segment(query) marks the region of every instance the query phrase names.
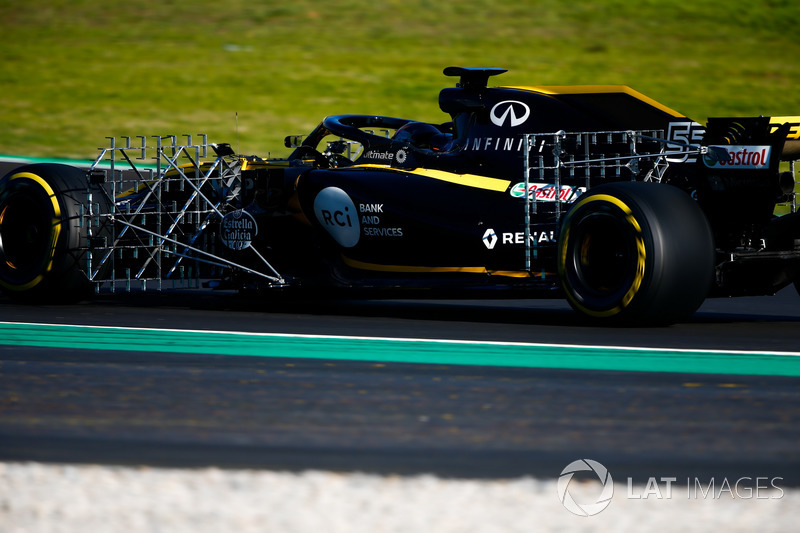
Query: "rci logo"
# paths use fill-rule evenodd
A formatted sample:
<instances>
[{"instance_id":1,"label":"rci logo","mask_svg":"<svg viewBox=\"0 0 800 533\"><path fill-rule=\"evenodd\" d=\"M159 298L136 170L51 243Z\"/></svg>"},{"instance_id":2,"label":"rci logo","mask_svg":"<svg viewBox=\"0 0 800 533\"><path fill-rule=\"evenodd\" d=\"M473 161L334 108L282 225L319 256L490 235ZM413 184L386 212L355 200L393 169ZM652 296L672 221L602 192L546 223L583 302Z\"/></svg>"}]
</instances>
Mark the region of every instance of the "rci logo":
<instances>
[{"instance_id":1,"label":"rci logo","mask_svg":"<svg viewBox=\"0 0 800 533\"><path fill-rule=\"evenodd\" d=\"M339 245L348 248L355 246L358 242L360 237L360 229L358 213L351 199L344 190L336 187L328 187L319 192L314 202L314 210L317 220Z\"/></svg>"},{"instance_id":2,"label":"rci logo","mask_svg":"<svg viewBox=\"0 0 800 533\"><path fill-rule=\"evenodd\" d=\"M574 514L586 517L595 515L601 512L610 504L614 490L612 477L605 467L599 462L589 459L580 459L572 462L562 471L557 484L557 488L560 501L565 508ZM602 483L602 491L594 503L578 504L573 498L568 489L575 473L584 471L593 472Z\"/></svg>"},{"instance_id":3,"label":"rci logo","mask_svg":"<svg viewBox=\"0 0 800 533\"><path fill-rule=\"evenodd\" d=\"M501 127L505 126L507 121L510 127L515 127L524 123L529 117L531 112L529 107L524 103L518 101L508 100L497 103L491 110L490 117L493 124Z\"/></svg>"}]
</instances>

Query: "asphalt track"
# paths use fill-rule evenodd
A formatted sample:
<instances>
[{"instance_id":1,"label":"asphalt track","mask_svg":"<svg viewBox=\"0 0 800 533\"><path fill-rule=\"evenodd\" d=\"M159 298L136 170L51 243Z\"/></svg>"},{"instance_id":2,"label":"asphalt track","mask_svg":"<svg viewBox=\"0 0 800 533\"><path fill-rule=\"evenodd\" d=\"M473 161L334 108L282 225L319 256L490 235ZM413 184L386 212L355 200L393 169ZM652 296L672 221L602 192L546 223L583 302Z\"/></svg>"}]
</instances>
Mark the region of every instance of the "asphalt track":
<instances>
[{"instance_id":1,"label":"asphalt track","mask_svg":"<svg viewBox=\"0 0 800 533\"><path fill-rule=\"evenodd\" d=\"M580 320L562 301L388 301L268 300L225 293L199 292L103 296L72 306L24 306L0 297L0 460L178 466L252 467L285 470L317 469L488 478L534 475L554 479L569 462L586 457L602 462L614 475L643 480L652 477L703 478L781 478L780 486L800 486L800 296L790 287L774 297L710 300L688 322L665 328L599 328ZM607 350L602 347L639 347L653 350Z\"/></svg>"},{"instance_id":2,"label":"asphalt track","mask_svg":"<svg viewBox=\"0 0 800 533\"><path fill-rule=\"evenodd\" d=\"M485 478L530 475L553 478L572 460L593 457L616 474L635 478L782 477L783 486L798 486L800 479L800 357L780 352L798 352L800 297L790 288L773 297L708 301L690 321L667 328L598 328L580 321L562 301L267 301L230 294L186 293L106 296L75 306L22 306L0 299L0 402L0 459L175 466L251 467L295 470L320 469ZM622 362L637 370L603 370L604 353L590 353L568 368L559 368L558 356L546 363L503 358L496 343L673 348L691 352L632 352ZM225 340L215 349L202 337L209 331L289 334L258 342L281 342L282 350L241 355L237 340ZM366 356L353 357L364 337L481 341L431 349L414 344L404 360L385 346L372 345ZM62 329L47 333L41 324L106 326L116 329ZM691 359L720 359L710 370L691 366ZM671 354L680 360L676 372L660 366ZM167 340L152 337L152 329L174 331ZM438 351L446 358L414 362ZM744 350L763 354L705 351ZM73 339L85 335L85 347Z\"/></svg>"}]
</instances>

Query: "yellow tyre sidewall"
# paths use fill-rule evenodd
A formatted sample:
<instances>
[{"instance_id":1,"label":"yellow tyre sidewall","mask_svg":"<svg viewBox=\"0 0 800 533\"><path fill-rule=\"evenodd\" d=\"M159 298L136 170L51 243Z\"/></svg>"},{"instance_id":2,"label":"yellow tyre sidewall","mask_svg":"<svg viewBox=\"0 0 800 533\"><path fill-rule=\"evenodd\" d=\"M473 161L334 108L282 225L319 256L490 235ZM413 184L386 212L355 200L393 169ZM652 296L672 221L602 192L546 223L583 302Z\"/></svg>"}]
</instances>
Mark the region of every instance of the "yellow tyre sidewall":
<instances>
[{"instance_id":1,"label":"yellow tyre sidewall","mask_svg":"<svg viewBox=\"0 0 800 533\"><path fill-rule=\"evenodd\" d=\"M0 286L11 291L27 291L39 285L53 268L53 264L62 226L62 213L56 193L48 182L39 175L29 172L21 172L10 175L5 184L6 189L12 189L21 185L39 187L49 199L52 211L49 240L49 249L46 255L42 270L32 279L23 283L10 283L0 279ZM0 226L2 226L2 221L8 207L4 205L0 211ZM15 268L13 264L7 263L10 268Z\"/></svg>"}]
</instances>

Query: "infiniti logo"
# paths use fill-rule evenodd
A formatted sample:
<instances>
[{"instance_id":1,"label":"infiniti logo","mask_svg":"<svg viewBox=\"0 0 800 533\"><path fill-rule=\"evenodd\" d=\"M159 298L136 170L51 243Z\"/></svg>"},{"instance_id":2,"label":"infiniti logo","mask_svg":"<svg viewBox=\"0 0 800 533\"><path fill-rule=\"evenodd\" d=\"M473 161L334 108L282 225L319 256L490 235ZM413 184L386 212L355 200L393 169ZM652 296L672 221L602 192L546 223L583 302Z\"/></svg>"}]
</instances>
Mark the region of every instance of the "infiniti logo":
<instances>
[{"instance_id":1,"label":"infiniti logo","mask_svg":"<svg viewBox=\"0 0 800 533\"><path fill-rule=\"evenodd\" d=\"M529 117L531 113L530 108L524 103L517 101L508 100L497 103L491 110L490 117L493 124L501 127L505 125L508 120L509 127L515 127L524 123Z\"/></svg>"}]
</instances>

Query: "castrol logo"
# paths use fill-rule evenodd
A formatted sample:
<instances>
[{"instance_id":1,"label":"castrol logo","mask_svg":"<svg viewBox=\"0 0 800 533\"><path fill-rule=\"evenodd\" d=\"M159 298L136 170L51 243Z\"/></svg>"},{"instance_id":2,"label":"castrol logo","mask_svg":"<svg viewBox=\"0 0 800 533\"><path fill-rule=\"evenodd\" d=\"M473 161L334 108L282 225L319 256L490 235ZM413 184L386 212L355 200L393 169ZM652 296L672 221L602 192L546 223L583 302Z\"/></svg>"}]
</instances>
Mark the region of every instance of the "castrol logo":
<instances>
[{"instance_id":1,"label":"castrol logo","mask_svg":"<svg viewBox=\"0 0 800 533\"><path fill-rule=\"evenodd\" d=\"M772 147L767 145L733 145L729 146L709 146L718 151L725 150L729 156L728 161L723 161L704 156L703 160L705 165L710 168L725 169L767 169L769 166Z\"/></svg>"}]
</instances>

